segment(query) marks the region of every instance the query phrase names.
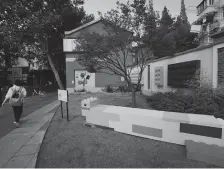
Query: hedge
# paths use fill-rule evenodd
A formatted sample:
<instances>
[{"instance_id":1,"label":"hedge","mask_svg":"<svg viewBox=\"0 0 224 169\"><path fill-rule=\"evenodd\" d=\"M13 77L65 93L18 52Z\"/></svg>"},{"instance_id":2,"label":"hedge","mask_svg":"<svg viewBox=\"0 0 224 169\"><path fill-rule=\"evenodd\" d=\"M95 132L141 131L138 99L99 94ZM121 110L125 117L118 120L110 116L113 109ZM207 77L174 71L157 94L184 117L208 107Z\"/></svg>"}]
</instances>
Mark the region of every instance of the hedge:
<instances>
[{"instance_id":1,"label":"hedge","mask_svg":"<svg viewBox=\"0 0 224 169\"><path fill-rule=\"evenodd\" d=\"M181 91L179 90L175 92L162 93L158 93L153 95L149 97L147 97L147 101L153 109L157 110L184 113L202 114L209 115L213 115L216 113L220 114L224 114L224 89L216 89L216 90L205 88L198 88L194 90L194 94L190 94L185 91Z\"/></svg>"}]
</instances>

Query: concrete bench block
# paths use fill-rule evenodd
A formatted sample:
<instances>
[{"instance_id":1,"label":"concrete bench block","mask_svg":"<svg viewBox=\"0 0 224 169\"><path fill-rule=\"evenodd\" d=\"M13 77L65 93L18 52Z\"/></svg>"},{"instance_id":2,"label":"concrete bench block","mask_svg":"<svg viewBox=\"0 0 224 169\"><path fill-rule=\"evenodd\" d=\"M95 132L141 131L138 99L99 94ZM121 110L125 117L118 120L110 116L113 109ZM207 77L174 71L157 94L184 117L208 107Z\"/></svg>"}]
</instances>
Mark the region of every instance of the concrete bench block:
<instances>
[{"instance_id":1,"label":"concrete bench block","mask_svg":"<svg viewBox=\"0 0 224 169\"><path fill-rule=\"evenodd\" d=\"M90 97L90 98L85 99L81 101L81 108L84 109L89 110L94 107L98 105L100 104L98 103L100 103L98 98L94 97Z\"/></svg>"},{"instance_id":2,"label":"concrete bench block","mask_svg":"<svg viewBox=\"0 0 224 169\"><path fill-rule=\"evenodd\" d=\"M120 114L121 123L127 122L128 123L143 126L148 127L161 129L166 130L179 131L179 127L180 123L176 122L171 122L165 121L159 118L152 117L140 115L135 115L129 114L131 115ZM166 126L165 128L163 127Z\"/></svg>"},{"instance_id":3,"label":"concrete bench block","mask_svg":"<svg viewBox=\"0 0 224 169\"><path fill-rule=\"evenodd\" d=\"M109 127L109 121L120 121L120 116L116 114L108 113L91 111L91 112L86 115L86 122L89 123L96 125L107 127Z\"/></svg>"},{"instance_id":4,"label":"concrete bench block","mask_svg":"<svg viewBox=\"0 0 224 169\"><path fill-rule=\"evenodd\" d=\"M201 125L220 128L223 126L219 121L219 120L214 117L215 116L205 115L189 114L188 115L188 116L190 120L190 124Z\"/></svg>"},{"instance_id":5,"label":"concrete bench block","mask_svg":"<svg viewBox=\"0 0 224 169\"><path fill-rule=\"evenodd\" d=\"M142 116L158 118L158 119L162 119L164 112L162 111L151 110L143 109L133 108L117 106L111 106L107 105L109 106L105 109L105 112L112 113L114 113L126 116L126 117L132 115Z\"/></svg>"},{"instance_id":6,"label":"concrete bench block","mask_svg":"<svg viewBox=\"0 0 224 169\"><path fill-rule=\"evenodd\" d=\"M201 142L197 142L190 140L186 140L185 142L187 154L187 158L190 159L202 162L209 164L215 165L220 167L224 167L224 147L222 147L212 144L206 144Z\"/></svg>"}]
</instances>

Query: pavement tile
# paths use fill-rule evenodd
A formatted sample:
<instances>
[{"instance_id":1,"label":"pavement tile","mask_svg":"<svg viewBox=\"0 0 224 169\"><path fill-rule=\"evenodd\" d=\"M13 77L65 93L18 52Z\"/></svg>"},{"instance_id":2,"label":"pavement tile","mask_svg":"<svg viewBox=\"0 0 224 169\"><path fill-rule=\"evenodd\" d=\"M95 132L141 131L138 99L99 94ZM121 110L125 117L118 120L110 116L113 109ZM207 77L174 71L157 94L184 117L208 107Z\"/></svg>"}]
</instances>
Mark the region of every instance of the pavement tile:
<instances>
[{"instance_id":1,"label":"pavement tile","mask_svg":"<svg viewBox=\"0 0 224 169\"><path fill-rule=\"evenodd\" d=\"M38 152L40 147L40 144L36 144L32 145L31 144L29 145L25 145L14 155L17 156L22 156L32 154L34 154Z\"/></svg>"},{"instance_id":2,"label":"pavement tile","mask_svg":"<svg viewBox=\"0 0 224 169\"><path fill-rule=\"evenodd\" d=\"M31 137L32 136L19 136L21 137L16 137L18 138L11 142L9 142L6 146L5 144L5 148L1 149L0 152L0 167L3 167L17 152L21 149L23 145L27 143Z\"/></svg>"},{"instance_id":3,"label":"pavement tile","mask_svg":"<svg viewBox=\"0 0 224 169\"><path fill-rule=\"evenodd\" d=\"M31 138L27 144L27 145L32 144L41 144L43 139L46 132L47 131L39 131L37 132L36 132L34 136Z\"/></svg>"},{"instance_id":4,"label":"pavement tile","mask_svg":"<svg viewBox=\"0 0 224 169\"><path fill-rule=\"evenodd\" d=\"M29 135L28 133L10 133L12 132L9 133L0 139L0 143L2 140L10 140L8 141L16 139L19 135L20 136L22 135L20 134Z\"/></svg>"},{"instance_id":5,"label":"pavement tile","mask_svg":"<svg viewBox=\"0 0 224 169\"><path fill-rule=\"evenodd\" d=\"M30 161L28 165L27 164L26 168L35 168L36 167L36 163L38 155L38 153L36 153Z\"/></svg>"},{"instance_id":6,"label":"pavement tile","mask_svg":"<svg viewBox=\"0 0 224 169\"><path fill-rule=\"evenodd\" d=\"M11 146L14 142L16 142L17 139L23 137L27 137L31 138L34 134L35 133L10 133L8 134L2 138L1 137L0 144L0 150Z\"/></svg>"},{"instance_id":7,"label":"pavement tile","mask_svg":"<svg viewBox=\"0 0 224 169\"><path fill-rule=\"evenodd\" d=\"M10 142L12 142L17 138L15 137L5 136L7 137L3 137L0 141L0 150L6 147L8 145L12 143Z\"/></svg>"},{"instance_id":8,"label":"pavement tile","mask_svg":"<svg viewBox=\"0 0 224 169\"><path fill-rule=\"evenodd\" d=\"M46 132L46 126L44 131L37 131L41 129L46 125L44 124L48 124L49 126L49 121L53 118L54 114L55 113L49 113L50 110L54 109L56 104L58 104L58 101L57 101L36 111L28 116L22 119L22 122L21 127L14 130L10 133L0 139L0 167L15 168L13 167L20 168L25 168L28 164L28 167L33 168L35 167L36 162L39 149L44 137L44 136Z\"/></svg>"},{"instance_id":9,"label":"pavement tile","mask_svg":"<svg viewBox=\"0 0 224 169\"><path fill-rule=\"evenodd\" d=\"M26 167L34 156L36 155L34 154L30 155L20 156L14 157L11 159L9 161L4 167L5 168L26 168Z\"/></svg>"},{"instance_id":10,"label":"pavement tile","mask_svg":"<svg viewBox=\"0 0 224 169\"><path fill-rule=\"evenodd\" d=\"M37 131L33 130L29 129L31 128L18 128L14 130L10 133L14 133L12 134L17 133L22 133L20 134L25 133L33 133L33 134Z\"/></svg>"},{"instance_id":11,"label":"pavement tile","mask_svg":"<svg viewBox=\"0 0 224 169\"><path fill-rule=\"evenodd\" d=\"M25 126L22 128L26 129L30 129L28 130L35 132L39 130L46 122L42 120L43 121L38 122L40 123L35 123L34 125L30 126Z\"/></svg>"}]
</instances>

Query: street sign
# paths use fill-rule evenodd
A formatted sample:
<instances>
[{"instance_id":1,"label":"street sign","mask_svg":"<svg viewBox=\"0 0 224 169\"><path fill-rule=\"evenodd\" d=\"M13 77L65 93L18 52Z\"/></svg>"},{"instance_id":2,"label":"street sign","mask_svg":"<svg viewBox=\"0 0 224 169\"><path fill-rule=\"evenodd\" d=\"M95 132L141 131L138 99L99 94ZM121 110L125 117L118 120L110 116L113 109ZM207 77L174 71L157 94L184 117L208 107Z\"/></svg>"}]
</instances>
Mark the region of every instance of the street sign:
<instances>
[{"instance_id":1,"label":"street sign","mask_svg":"<svg viewBox=\"0 0 224 169\"><path fill-rule=\"evenodd\" d=\"M61 115L63 119L63 102L66 102L67 121L69 121L69 114L68 110L69 112L68 108L68 104L69 100L68 97L69 99L68 91L66 90L58 90L58 100L62 103L60 104L61 108Z\"/></svg>"},{"instance_id":2,"label":"street sign","mask_svg":"<svg viewBox=\"0 0 224 169\"><path fill-rule=\"evenodd\" d=\"M65 102L68 102L68 95L67 90L58 90L58 100Z\"/></svg>"}]
</instances>

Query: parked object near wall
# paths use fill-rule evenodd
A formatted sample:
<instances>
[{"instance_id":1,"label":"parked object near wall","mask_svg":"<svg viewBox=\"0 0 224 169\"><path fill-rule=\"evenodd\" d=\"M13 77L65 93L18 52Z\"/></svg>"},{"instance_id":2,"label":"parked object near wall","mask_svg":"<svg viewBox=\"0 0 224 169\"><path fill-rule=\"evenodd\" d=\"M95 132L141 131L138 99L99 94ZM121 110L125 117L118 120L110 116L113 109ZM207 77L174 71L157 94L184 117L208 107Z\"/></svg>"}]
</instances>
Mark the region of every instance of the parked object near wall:
<instances>
[{"instance_id":1,"label":"parked object near wall","mask_svg":"<svg viewBox=\"0 0 224 169\"><path fill-rule=\"evenodd\" d=\"M224 148L224 123L212 116L204 115L187 114L161 111L141 109L131 108L116 106L103 105L99 104L95 104L87 109L82 105L82 115L86 117L86 122L94 125L109 128L115 131L136 136L167 142L181 145L185 145L186 140L192 140L192 141L204 143L209 145L213 144L217 146L223 147L221 150ZM209 150L204 150L205 152L210 153ZM90 104L91 106L91 99L89 99ZM224 162L220 165L224 166Z\"/></svg>"}]
</instances>

